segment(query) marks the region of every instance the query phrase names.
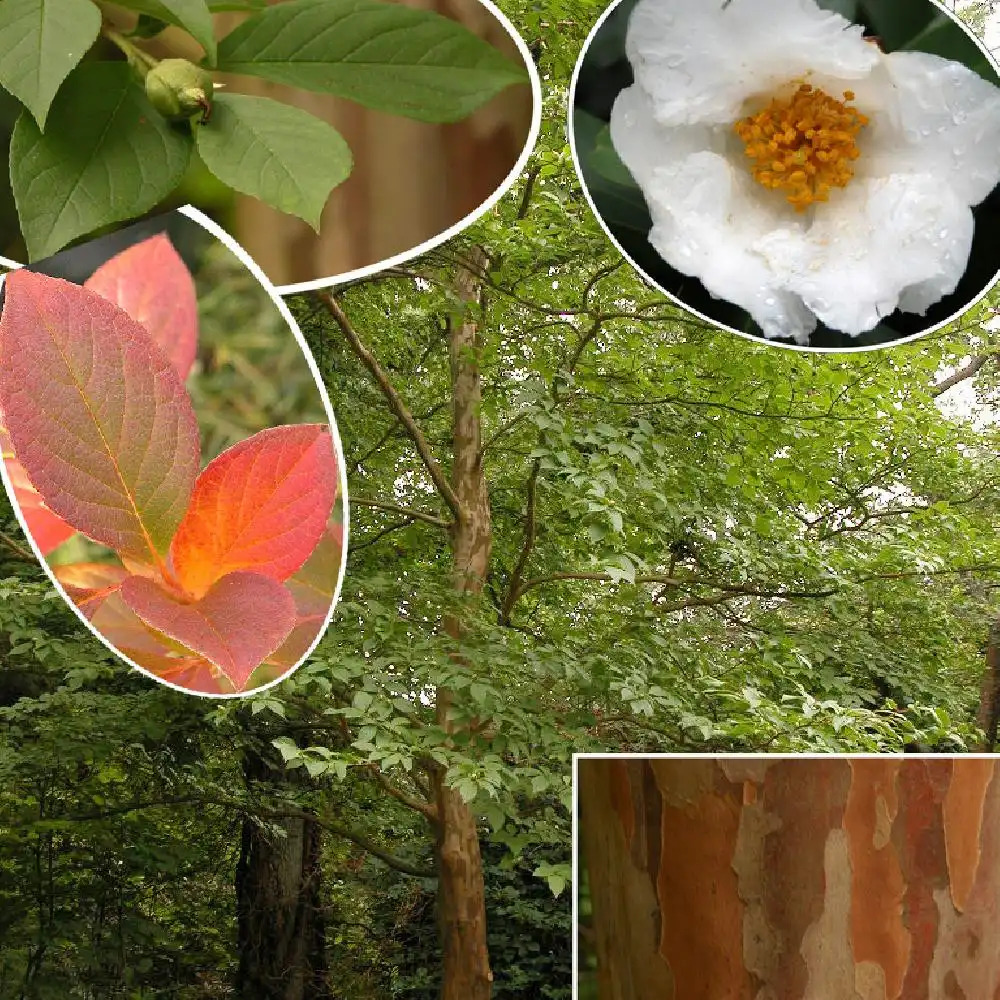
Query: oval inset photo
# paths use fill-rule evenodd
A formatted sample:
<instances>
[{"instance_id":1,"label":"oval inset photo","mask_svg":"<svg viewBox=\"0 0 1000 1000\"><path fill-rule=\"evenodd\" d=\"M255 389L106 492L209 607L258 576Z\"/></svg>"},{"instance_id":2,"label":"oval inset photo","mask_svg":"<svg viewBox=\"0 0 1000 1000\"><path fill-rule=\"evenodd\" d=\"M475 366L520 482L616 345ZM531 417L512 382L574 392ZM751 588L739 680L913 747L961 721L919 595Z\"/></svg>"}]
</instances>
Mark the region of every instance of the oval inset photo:
<instances>
[{"instance_id":1,"label":"oval inset photo","mask_svg":"<svg viewBox=\"0 0 1000 1000\"><path fill-rule=\"evenodd\" d=\"M283 293L328 284L338 277L427 248L488 209L516 179L537 135L541 111L540 82L527 48L505 16L488 0L251 0L217 4L196 0L175 4L125 0L112 4L65 0L69 6L29 1L0 5L0 134L9 150L9 184L0 181L0 255L9 262L36 262L100 230L187 203L199 208L235 236Z\"/></svg>"},{"instance_id":2,"label":"oval inset photo","mask_svg":"<svg viewBox=\"0 0 1000 1000\"><path fill-rule=\"evenodd\" d=\"M994 61L966 24L930 0L623 0L608 9L591 33L574 73L570 110L573 153L589 202L608 234L644 277L692 312L734 332L785 346L832 350L865 349L919 336L961 314L987 292L1000 274L1000 81Z\"/></svg>"},{"instance_id":3,"label":"oval inset photo","mask_svg":"<svg viewBox=\"0 0 1000 1000\"><path fill-rule=\"evenodd\" d=\"M0 431L4 483L39 559L62 594L95 634L138 669L175 688L202 695L233 696L259 690L283 678L307 656L329 621L342 576L346 513L343 464L333 413L312 360L287 308L242 250L233 252L228 238L195 210L184 209L80 246L4 276L0 336Z\"/></svg>"}]
</instances>

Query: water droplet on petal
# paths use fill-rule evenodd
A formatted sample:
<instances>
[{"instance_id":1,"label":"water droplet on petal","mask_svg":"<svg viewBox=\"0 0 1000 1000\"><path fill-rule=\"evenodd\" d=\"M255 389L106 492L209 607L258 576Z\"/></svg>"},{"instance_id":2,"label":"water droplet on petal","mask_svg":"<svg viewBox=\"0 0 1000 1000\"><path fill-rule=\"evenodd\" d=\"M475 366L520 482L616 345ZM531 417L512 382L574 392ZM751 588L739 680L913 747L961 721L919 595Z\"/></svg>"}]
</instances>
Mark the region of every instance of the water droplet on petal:
<instances>
[{"instance_id":1,"label":"water droplet on petal","mask_svg":"<svg viewBox=\"0 0 1000 1000\"><path fill-rule=\"evenodd\" d=\"M685 62L685 58L683 55L676 55L669 58L664 62L666 66L671 69L675 69Z\"/></svg>"},{"instance_id":2,"label":"water droplet on petal","mask_svg":"<svg viewBox=\"0 0 1000 1000\"><path fill-rule=\"evenodd\" d=\"M950 234L947 228L939 230L938 236L940 239L944 239Z\"/></svg>"},{"instance_id":3,"label":"water droplet on petal","mask_svg":"<svg viewBox=\"0 0 1000 1000\"><path fill-rule=\"evenodd\" d=\"M764 300L764 304L768 306L772 306L776 304L776 299L773 297L768 297Z\"/></svg>"}]
</instances>

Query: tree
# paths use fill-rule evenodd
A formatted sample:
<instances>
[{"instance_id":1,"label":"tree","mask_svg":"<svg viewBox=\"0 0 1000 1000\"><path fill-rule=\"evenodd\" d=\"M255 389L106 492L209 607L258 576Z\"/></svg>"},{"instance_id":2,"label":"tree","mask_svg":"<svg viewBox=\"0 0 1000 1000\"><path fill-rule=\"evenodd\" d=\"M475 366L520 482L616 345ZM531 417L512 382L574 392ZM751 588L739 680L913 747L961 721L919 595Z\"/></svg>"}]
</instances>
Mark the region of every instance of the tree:
<instances>
[{"instance_id":1,"label":"tree","mask_svg":"<svg viewBox=\"0 0 1000 1000\"><path fill-rule=\"evenodd\" d=\"M943 413L937 397L990 367L962 360L993 303L978 306L949 332L888 354L832 358L775 351L707 330L646 289L611 255L585 219L554 236L549 214L578 211L574 189L556 172L528 174L509 212L416 262L336 291L293 300L336 399L355 399L342 421L353 491L354 541L339 625L292 684L315 704L309 685L328 666L345 685L324 713L342 718L349 731L341 767L373 768L385 791L424 815L439 846L455 831L464 848L463 881L441 878L438 901L446 957L452 934L475 933L445 964L444 996L465 995L482 969L481 890L468 821L438 811L437 790L449 788L515 852L534 841L563 836L565 807L535 814L531 804L562 790L569 750L610 744L627 748L899 749L906 745L961 748L977 738L969 682L978 680L998 560L996 530L988 506L998 487L987 431ZM289 751L288 762L332 771L316 745ZM538 869L559 890L566 871L547 864Z\"/></svg>"},{"instance_id":2,"label":"tree","mask_svg":"<svg viewBox=\"0 0 1000 1000\"><path fill-rule=\"evenodd\" d=\"M1000 835L1000 777L993 759L730 759L585 759L580 762L581 836L589 877L601 999L638 1000L647 997L749 1000L760 997L992 997L1000 995L1000 958L994 945L1000 929L996 905Z\"/></svg>"},{"instance_id":3,"label":"tree","mask_svg":"<svg viewBox=\"0 0 1000 1000\"><path fill-rule=\"evenodd\" d=\"M978 418L996 402L996 336L981 325L1000 304L995 295L937 334L890 351L832 357L779 351L707 328L643 285L612 249L589 212L565 146L560 88L550 88L542 143L514 191L471 230L422 258L323 293L290 298L333 399L347 461L351 517L348 571L333 625L309 661L282 685L231 706L191 702L126 674L70 620L49 614L55 597L15 552L23 543L8 519L0 619L22 699L0 710L0 911L9 922L0 947L18 998L26 963L43 948L37 974L50 976L49 996L65 997L65 983L91 982L100 1000L168 981L202 996L235 987L239 952L269 938L238 933L236 882L245 823L262 870L275 871L297 821L316 826L329 984L344 970L360 996L415 996L456 995L460 984L515 997L522 970L507 958L534 923L509 920L507 903L546 899L552 923L568 920L570 756L574 750L898 751L908 746L960 750L983 738L975 723L999 571L997 429ZM518 20L552 45L542 51L543 71L564 80L597 6L568 4ZM143 918L121 924L116 977L97 978L83 958L94 890L121 886L124 911ZM403 961L391 941L408 908L434 894L450 958L425 931ZM569 994L567 950L549 936L526 994L563 999ZM47 923L45 850L50 835L66 848L53 854L65 919ZM291 866L284 911L317 905L310 882ZM254 753L268 762L266 780L247 780L243 762ZM531 873L537 887L490 878L494 868ZM948 409L949 396L974 386L978 408ZM285 400L294 388L276 376L272 395ZM377 905L381 893L401 904L391 915ZM228 328L252 330L244 312Z\"/></svg>"}]
</instances>

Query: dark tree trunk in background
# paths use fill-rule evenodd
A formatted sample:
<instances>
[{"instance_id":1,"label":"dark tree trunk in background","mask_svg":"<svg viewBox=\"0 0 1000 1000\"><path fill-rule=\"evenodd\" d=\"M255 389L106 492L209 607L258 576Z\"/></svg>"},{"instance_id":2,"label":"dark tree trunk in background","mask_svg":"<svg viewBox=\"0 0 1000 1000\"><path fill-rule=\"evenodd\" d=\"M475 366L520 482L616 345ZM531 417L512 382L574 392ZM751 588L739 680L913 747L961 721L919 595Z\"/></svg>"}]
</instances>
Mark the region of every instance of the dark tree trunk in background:
<instances>
[{"instance_id":1,"label":"dark tree trunk in background","mask_svg":"<svg viewBox=\"0 0 1000 1000\"><path fill-rule=\"evenodd\" d=\"M980 701L976 719L978 727L984 731L985 737L981 750L992 751L997 743L1000 727L1000 616L991 626L986 655L986 663L980 686Z\"/></svg>"},{"instance_id":2,"label":"dark tree trunk in background","mask_svg":"<svg viewBox=\"0 0 1000 1000\"><path fill-rule=\"evenodd\" d=\"M235 880L237 906L239 961L237 993L244 1000L332 1000L327 978L324 916L321 902L320 826L304 817L289 817L279 822L285 836L272 829L276 822L269 820L266 828L246 819L243 823L240 855ZM247 750L244 767L248 783L288 781L280 770L274 770L260 757Z\"/></svg>"},{"instance_id":3,"label":"dark tree trunk in background","mask_svg":"<svg viewBox=\"0 0 1000 1000\"><path fill-rule=\"evenodd\" d=\"M589 876L601 1000L1000 1000L1000 767L995 759L833 758L822 759L592 759L580 761L581 842Z\"/></svg>"}]
</instances>

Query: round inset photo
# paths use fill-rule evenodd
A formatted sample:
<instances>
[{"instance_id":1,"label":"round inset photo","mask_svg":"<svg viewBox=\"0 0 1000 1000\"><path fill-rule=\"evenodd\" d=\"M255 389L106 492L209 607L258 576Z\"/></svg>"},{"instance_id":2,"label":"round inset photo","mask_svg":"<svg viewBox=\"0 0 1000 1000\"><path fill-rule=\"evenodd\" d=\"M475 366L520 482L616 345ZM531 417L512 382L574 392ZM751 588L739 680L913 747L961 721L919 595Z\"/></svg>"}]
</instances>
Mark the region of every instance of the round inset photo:
<instances>
[{"instance_id":1,"label":"round inset photo","mask_svg":"<svg viewBox=\"0 0 1000 1000\"><path fill-rule=\"evenodd\" d=\"M4 276L0 329L0 437L4 483L28 540L56 587L94 634L135 667L172 687L200 695L239 696L277 682L304 660L329 622L342 576L346 508L342 454L330 402L288 309L241 250L193 209L184 209L77 247Z\"/></svg>"},{"instance_id":2,"label":"round inset photo","mask_svg":"<svg viewBox=\"0 0 1000 1000\"><path fill-rule=\"evenodd\" d=\"M865 349L919 336L959 315L988 291L1000 274L1000 78L995 63L967 26L933 0L622 0L608 9L590 34L575 71L571 96L571 139L575 161L591 205L610 237L645 277L689 310L734 332L781 345L830 350Z\"/></svg>"},{"instance_id":3,"label":"round inset photo","mask_svg":"<svg viewBox=\"0 0 1000 1000\"><path fill-rule=\"evenodd\" d=\"M283 293L323 285L365 268L406 258L486 211L516 179L538 132L541 85L527 48L506 17L488 0L240 0L218 4L195 0L178 3L17 0L0 4L0 137L10 161L0 184L0 255L9 263L34 263L94 234L190 202L235 236Z\"/></svg>"}]
</instances>

